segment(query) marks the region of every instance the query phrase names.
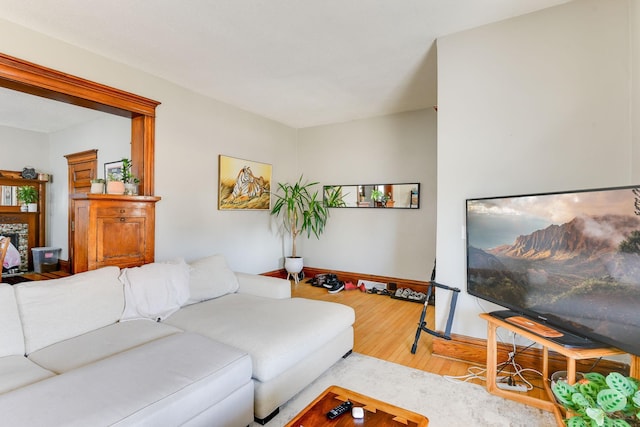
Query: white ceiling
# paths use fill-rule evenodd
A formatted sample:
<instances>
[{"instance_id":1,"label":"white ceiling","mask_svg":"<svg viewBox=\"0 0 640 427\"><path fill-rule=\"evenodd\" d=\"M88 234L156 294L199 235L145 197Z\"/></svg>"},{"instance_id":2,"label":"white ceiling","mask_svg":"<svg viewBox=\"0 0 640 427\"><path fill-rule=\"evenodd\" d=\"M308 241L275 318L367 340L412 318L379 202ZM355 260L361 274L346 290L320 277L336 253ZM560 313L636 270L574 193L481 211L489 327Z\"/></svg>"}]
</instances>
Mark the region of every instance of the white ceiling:
<instances>
[{"instance_id":1,"label":"white ceiling","mask_svg":"<svg viewBox=\"0 0 640 427\"><path fill-rule=\"evenodd\" d=\"M62 130L97 119L104 113L97 111L35 96L25 94L0 87L0 126L4 126L44 133L50 133Z\"/></svg>"},{"instance_id":2,"label":"white ceiling","mask_svg":"<svg viewBox=\"0 0 640 427\"><path fill-rule=\"evenodd\" d=\"M570 0L187 0L0 0L0 18L10 21L147 72L216 99L296 128L300 128L419 109L436 104L436 57L434 40L441 36L568 2Z\"/></svg>"}]
</instances>

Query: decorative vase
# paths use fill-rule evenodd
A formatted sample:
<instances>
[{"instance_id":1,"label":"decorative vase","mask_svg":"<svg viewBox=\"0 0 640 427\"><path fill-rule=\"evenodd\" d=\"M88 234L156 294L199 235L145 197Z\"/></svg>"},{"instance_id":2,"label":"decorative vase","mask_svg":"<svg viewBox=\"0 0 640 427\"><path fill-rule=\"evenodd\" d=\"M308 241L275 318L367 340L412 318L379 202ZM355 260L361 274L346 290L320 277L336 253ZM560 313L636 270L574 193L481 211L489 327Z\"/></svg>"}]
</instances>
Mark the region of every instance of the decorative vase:
<instances>
[{"instance_id":1,"label":"decorative vase","mask_svg":"<svg viewBox=\"0 0 640 427\"><path fill-rule=\"evenodd\" d=\"M27 212L37 212L37 203L28 203L27 206Z\"/></svg>"},{"instance_id":2,"label":"decorative vase","mask_svg":"<svg viewBox=\"0 0 640 427\"><path fill-rule=\"evenodd\" d=\"M108 194L119 195L123 195L125 191L124 183L120 181L110 181L108 182L107 183L107 192Z\"/></svg>"}]
</instances>

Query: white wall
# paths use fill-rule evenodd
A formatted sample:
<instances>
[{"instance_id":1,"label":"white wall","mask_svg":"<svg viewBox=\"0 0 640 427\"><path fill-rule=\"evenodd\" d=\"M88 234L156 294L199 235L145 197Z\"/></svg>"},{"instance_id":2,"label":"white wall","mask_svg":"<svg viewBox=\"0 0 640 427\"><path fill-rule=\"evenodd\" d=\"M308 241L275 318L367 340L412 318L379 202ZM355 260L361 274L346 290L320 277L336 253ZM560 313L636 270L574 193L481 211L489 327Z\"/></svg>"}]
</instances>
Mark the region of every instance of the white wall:
<instances>
[{"instance_id":1,"label":"white wall","mask_svg":"<svg viewBox=\"0 0 640 427\"><path fill-rule=\"evenodd\" d=\"M156 259L160 261L182 255L188 260L214 253L227 254L231 267L239 271L262 272L281 268L282 240L271 227L271 219L267 211L253 212L221 212L217 210L217 176L218 154L224 154L273 164L274 181L295 177L295 130L192 92L166 81L105 58L25 29L3 20L0 24L0 52L162 102L157 110L156 131L156 194L163 198L156 206Z\"/></svg>"},{"instance_id":2,"label":"white wall","mask_svg":"<svg viewBox=\"0 0 640 427\"><path fill-rule=\"evenodd\" d=\"M461 238L465 220L465 199L469 198L625 185L632 183L633 174L630 112L631 98L629 0L583 0L441 38L438 42L439 67L438 158L438 219L437 232L438 282L466 289L465 241ZM477 318L478 313L497 308L487 303L480 303L463 292L459 300L452 332L477 337L486 337L486 325ZM440 328L444 325L447 305L438 302L436 321Z\"/></svg>"},{"instance_id":3,"label":"white wall","mask_svg":"<svg viewBox=\"0 0 640 427\"><path fill-rule=\"evenodd\" d=\"M308 265L425 280L429 277L435 252L436 148L435 111L429 110L326 126L298 131L197 94L147 74L3 21L0 26L0 51L33 62L160 101L156 123L156 194L163 198L157 205L156 230L156 259L162 260L180 256L190 259L216 252L226 253L232 267L242 271L261 272L282 268L282 257L289 254L289 239L278 234L278 226L267 212L234 212L217 210L217 177L218 155L223 154L273 164L273 185L280 181L297 179L302 169L308 177L327 183L421 182L421 210L415 211L335 210L327 231L320 241L301 242L301 250L307 250ZM57 162L61 155L95 147L88 141L83 145L80 131L71 135L60 133L53 138L55 151L50 157ZM66 224L57 221L50 244L65 247ZM54 204L50 211L61 213L66 205L64 190L53 190ZM56 167L54 178L67 173ZM333 161L336 148L343 154ZM68 147L64 142L66 137L72 142ZM324 167L331 160L331 168Z\"/></svg>"},{"instance_id":4,"label":"white wall","mask_svg":"<svg viewBox=\"0 0 640 427\"><path fill-rule=\"evenodd\" d=\"M46 133L18 129L4 126L0 126L0 170L5 170L20 171L25 167L33 167L40 172L49 172L40 168L48 168L48 161L49 151L47 143L48 137Z\"/></svg>"},{"instance_id":5,"label":"white wall","mask_svg":"<svg viewBox=\"0 0 640 427\"><path fill-rule=\"evenodd\" d=\"M47 208L48 217L47 230L47 246L62 248L60 259L68 259L68 163L65 155L98 148L98 177L104 178L104 172L103 163L117 161L125 157L130 158L131 120L118 116L105 114L101 118L63 130L48 134L50 156L49 161L49 168L54 177L48 187Z\"/></svg>"},{"instance_id":6,"label":"white wall","mask_svg":"<svg viewBox=\"0 0 640 427\"><path fill-rule=\"evenodd\" d=\"M68 259L68 199L67 162L64 155L95 148L98 149L99 176L102 176L102 163L110 161L115 161L125 157L130 157L130 120L114 115L104 114L103 118L57 132L45 133L0 126L0 152L5 153L0 158L0 169L9 170L20 170L24 167L34 167L38 172L49 173L52 177L47 189L46 245L62 248L61 259Z\"/></svg>"},{"instance_id":7,"label":"white wall","mask_svg":"<svg viewBox=\"0 0 640 427\"><path fill-rule=\"evenodd\" d=\"M435 255L436 196L436 111L429 109L303 129L299 130L298 152L300 169L310 181L319 181L321 185L346 185L420 182L420 209L369 209L361 208L331 209L325 233L318 240L314 237L300 239L300 252L305 258L305 264L314 267L429 281Z\"/></svg>"}]
</instances>

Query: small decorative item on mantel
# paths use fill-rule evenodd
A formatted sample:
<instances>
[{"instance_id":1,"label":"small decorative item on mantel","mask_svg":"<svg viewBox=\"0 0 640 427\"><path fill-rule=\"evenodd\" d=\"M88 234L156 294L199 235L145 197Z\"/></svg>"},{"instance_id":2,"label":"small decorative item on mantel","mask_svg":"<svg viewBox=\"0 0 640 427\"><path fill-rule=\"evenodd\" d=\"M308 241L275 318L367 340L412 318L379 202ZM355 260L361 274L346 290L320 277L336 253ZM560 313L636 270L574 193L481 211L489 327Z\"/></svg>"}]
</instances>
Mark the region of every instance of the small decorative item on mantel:
<instances>
[{"instance_id":1,"label":"small decorative item on mantel","mask_svg":"<svg viewBox=\"0 0 640 427\"><path fill-rule=\"evenodd\" d=\"M38 174L37 173L34 168L24 167L26 168L23 168L22 174L21 174L24 179L36 179Z\"/></svg>"}]
</instances>

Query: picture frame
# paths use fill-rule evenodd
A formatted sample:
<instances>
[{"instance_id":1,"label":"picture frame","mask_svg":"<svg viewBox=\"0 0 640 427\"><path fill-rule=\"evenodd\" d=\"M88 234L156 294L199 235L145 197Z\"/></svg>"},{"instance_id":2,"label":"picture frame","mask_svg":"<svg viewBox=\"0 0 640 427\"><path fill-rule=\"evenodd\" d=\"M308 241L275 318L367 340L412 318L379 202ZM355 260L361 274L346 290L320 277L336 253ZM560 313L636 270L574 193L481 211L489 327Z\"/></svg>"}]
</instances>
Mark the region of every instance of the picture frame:
<instances>
[{"instance_id":1,"label":"picture frame","mask_svg":"<svg viewBox=\"0 0 640 427\"><path fill-rule=\"evenodd\" d=\"M110 181L109 176L118 177L117 181L122 179L123 164L122 160L119 161L110 162L104 164L104 177L105 181Z\"/></svg>"},{"instance_id":2,"label":"picture frame","mask_svg":"<svg viewBox=\"0 0 640 427\"><path fill-rule=\"evenodd\" d=\"M271 195L272 165L265 163L222 155L219 155L218 184L219 182L218 205L218 210L269 210L271 203Z\"/></svg>"}]
</instances>

